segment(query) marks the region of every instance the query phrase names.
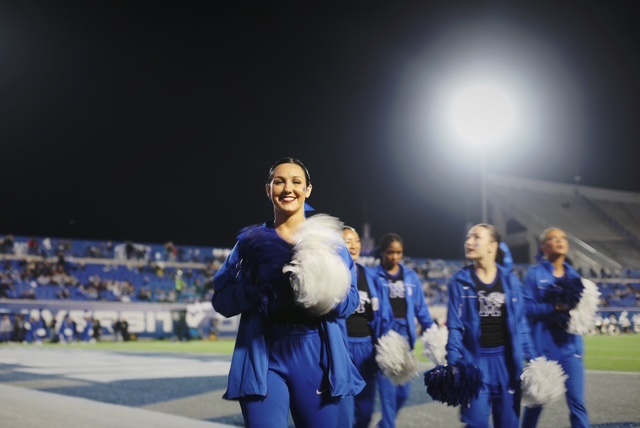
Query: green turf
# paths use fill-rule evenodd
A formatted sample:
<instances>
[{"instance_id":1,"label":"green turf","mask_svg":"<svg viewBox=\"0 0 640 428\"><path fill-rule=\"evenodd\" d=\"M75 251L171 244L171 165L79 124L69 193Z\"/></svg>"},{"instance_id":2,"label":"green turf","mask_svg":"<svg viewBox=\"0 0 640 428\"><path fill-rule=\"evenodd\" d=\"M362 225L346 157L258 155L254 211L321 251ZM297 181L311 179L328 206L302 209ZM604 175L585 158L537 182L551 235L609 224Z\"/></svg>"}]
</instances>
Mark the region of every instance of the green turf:
<instances>
[{"instance_id":1,"label":"green turf","mask_svg":"<svg viewBox=\"0 0 640 428\"><path fill-rule=\"evenodd\" d=\"M617 336L591 336L585 337L585 362L587 370L617 371L640 372L640 334L629 334ZM71 345L49 344L43 345L49 348L67 349L68 346L72 346L76 349L112 351L120 352L155 353L214 354L230 355L233 350L234 340L222 339L215 341L209 341L195 340L187 342L177 342L165 340L153 341L114 342L106 341L90 345ZM426 358L422 356L422 344L419 340L416 345L416 354L421 362L429 362Z\"/></svg>"},{"instance_id":2,"label":"green turf","mask_svg":"<svg viewBox=\"0 0 640 428\"><path fill-rule=\"evenodd\" d=\"M584 338L585 344L585 365L588 370L617 371L640 372L640 334L627 334L618 336L588 336ZM426 362L429 360L422 356L422 344L419 340L416 346L416 352L420 361Z\"/></svg>"},{"instance_id":3,"label":"green turf","mask_svg":"<svg viewBox=\"0 0 640 428\"><path fill-rule=\"evenodd\" d=\"M606 336L602 335L585 337L585 360L586 368L590 370L617 371L640 372L640 334L626 334L617 336Z\"/></svg>"}]
</instances>

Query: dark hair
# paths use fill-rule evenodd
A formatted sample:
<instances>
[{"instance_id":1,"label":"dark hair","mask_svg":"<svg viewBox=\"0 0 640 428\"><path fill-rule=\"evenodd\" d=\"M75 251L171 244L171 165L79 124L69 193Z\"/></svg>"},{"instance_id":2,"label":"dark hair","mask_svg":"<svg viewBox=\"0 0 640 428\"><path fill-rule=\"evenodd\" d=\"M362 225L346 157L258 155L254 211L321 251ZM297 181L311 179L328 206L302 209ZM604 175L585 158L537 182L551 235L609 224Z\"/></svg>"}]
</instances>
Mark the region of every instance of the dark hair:
<instances>
[{"instance_id":1,"label":"dark hair","mask_svg":"<svg viewBox=\"0 0 640 428\"><path fill-rule=\"evenodd\" d=\"M500 245L502 241L501 237L495 226L485 223L480 223L472 227L472 229L478 227L482 227L488 230L489 234L493 241L497 242L498 246L495 260L497 264L503 265L504 263L505 254Z\"/></svg>"},{"instance_id":2,"label":"dark hair","mask_svg":"<svg viewBox=\"0 0 640 428\"><path fill-rule=\"evenodd\" d=\"M284 157L277 161L270 167L267 180L267 185L271 182L275 174L275 170L279 165L284 164L295 164L301 167L304 172L307 186L311 184L310 175L308 170L304 164L299 160L295 158L289 157Z\"/></svg>"},{"instance_id":3,"label":"dark hair","mask_svg":"<svg viewBox=\"0 0 640 428\"><path fill-rule=\"evenodd\" d=\"M380 242L379 246L375 250L374 254L376 258L381 259L382 253L388 249L390 245L394 242L398 242L404 247L404 243L402 239L398 234L394 233L386 233L380 238Z\"/></svg>"}]
</instances>

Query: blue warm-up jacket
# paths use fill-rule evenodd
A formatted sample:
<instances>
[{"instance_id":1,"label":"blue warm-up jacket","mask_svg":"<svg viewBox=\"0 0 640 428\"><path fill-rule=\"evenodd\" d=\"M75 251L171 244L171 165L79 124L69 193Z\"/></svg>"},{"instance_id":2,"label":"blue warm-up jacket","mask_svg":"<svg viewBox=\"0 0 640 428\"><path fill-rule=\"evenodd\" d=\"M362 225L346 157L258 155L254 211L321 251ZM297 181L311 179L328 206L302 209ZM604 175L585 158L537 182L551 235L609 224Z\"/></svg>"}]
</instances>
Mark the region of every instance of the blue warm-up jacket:
<instances>
[{"instance_id":1,"label":"blue warm-up jacket","mask_svg":"<svg viewBox=\"0 0 640 428\"><path fill-rule=\"evenodd\" d=\"M379 281L377 281L377 268L371 267L363 266L367 282L369 286L370 293L370 297L372 301L373 311L373 319L369 324L373 333L373 342L376 343L379 338L390 330L394 319L393 311L382 289ZM377 301L377 308L373 304L373 300Z\"/></svg>"},{"instance_id":2,"label":"blue warm-up jacket","mask_svg":"<svg viewBox=\"0 0 640 428\"><path fill-rule=\"evenodd\" d=\"M416 318L424 331L431 327L433 323L422 288L422 283L417 273L401 263L404 278L403 279L405 286L405 296L407 303L407 309L406 320L409 327L409 343L412 350L414 348L417 337L417 330L415 320ZM389 281L385 270L381 265L377 267L376 274L377 287L384 297L385 305L389 306ZM381 325L382 329L379 334L383 335L389 330L390 326Z\"/></svg>"},{"instance_id":3,"label":"blue warm-up jacket","mask_svg":"<svg viewBox=\"0 0 640 428\"><path fill-rule=\"evenodd\" d=\"M232 358L227 390L223 397L227 399L238 399L249 396L267 396L267 378L269 363L269 351L268 342L265 336L268 328L268 318L260 309L261 299L260 290L239 272L240 260L237 242L236 245L223 265L214 278L214 294L212 300L213 308L225 317L229 317L241 314L234 352ZM355 265L346 247L340 247L340 254L352 273L351 287L347 297L319 322L319 328L324 347L323 360L318 362L327 374L331 387L331 394L335 397L357 394L364 387L364 382L350 359L346 342L346 326L345 319L353 313L360 303L357 285ZM271 228L276 235L276 230Z\"/></svg>"},{"instance_id":4,"label":"blue warm-up jacket","mask_svg":"<svg viewBox=\"0 0 640 428\"><path fill-rule=\"evenodd\" d=\"M530 267L524 281L524 295L527 315L530 323L534 342L538 351L552 359L559 360L562 355L578 355L583 356L584 352L583 338L579 335L570 334L551 321L549 316L555 312L554 304L544 301L547 291L556 285L553 284L559 280L553 276L554 267L548 260L543 260L540 264ZM573 267L565 262L564 267L567 276L571 279L581 278Z\"/></svg>"},{"instance_id":5,"label":"blue warm-up jacket","mask_svg":"<svg viewBox=\"0 0 640 428\"><path fill-rule=\"evenodd\" d=\"M481 324L479 314L479 304L477 287L472 277L472 270L475 268L471 265L463 268L454 275L448 287L449 300L447 318L447 327L449 331L449 336L447 346L447 364L454 364L461 360L478 366L480 351ZM508 335L510 342L509 347L513 370L510 376L514 387L519 383L525 360L532 359L538 356L533 346L526 316L521 284L517 276L498 264L498 273L501 278L505 294L505 303L507 310Z\"/></svg>"}]
</instances>

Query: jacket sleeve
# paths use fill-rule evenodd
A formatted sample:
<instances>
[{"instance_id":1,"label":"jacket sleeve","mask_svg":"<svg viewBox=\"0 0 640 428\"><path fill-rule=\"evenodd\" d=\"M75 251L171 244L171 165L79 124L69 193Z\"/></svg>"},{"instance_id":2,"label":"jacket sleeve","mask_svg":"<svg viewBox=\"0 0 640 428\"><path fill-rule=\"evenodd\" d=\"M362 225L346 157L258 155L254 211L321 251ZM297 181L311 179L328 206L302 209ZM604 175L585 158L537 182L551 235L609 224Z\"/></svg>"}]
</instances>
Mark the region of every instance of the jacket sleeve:
<instances>
[{"instance_id":1,"label":"jacket sleeve","mask_svg":"<svg viewBox=\"0 0 640 428\"><path fill-rule=\"evenodd\" d=\"M523 293L526 316L534 321L542 318L551 314L555 311L555 307L551 303L542 302L540 292L537 286L537 276L534 269L530 269L525 278L522 289Z\"/></svg>"},{"instance_id":2,"label":"jacket sleeve","mask_svg":"<svg viewBox=\"0 0 640 428\"><path fill-rule=\"evenodd\" d=\"M433 321L429 311L424 292L423 292L420 279L416 272L412 272L412 279L417 285L414 295L412 296L414 304L415 310L415 315L422 328L423 332L429 328L433 325Z\"/></svg>"},{"instance_id":3,"label":"jacket sleeve","mask_svg":"<svg viewBox=\"0 0 640 428\"><path fill-rule=\"evenodd\" d=\"M512 285L512 293L515 300L515 305L517 305L516 315L517 317L516 321L518 332L523 348L523 356L525 360L529 360L539 357L532 339L530 326L525 311L526 304L521 291L522 287L520 281L516 275L512 273L510 276L510 282Z\"/></svg>"},{"instance_id":4,"label":"jacket sleeve","mask_svg":"<svg viewBox=\"0 0 640 428\"><path fill-rule=\"evenodd\" d=\"M256 308L259 304L260 296L259 292L256 286L250 283L239 267L240 262L236 245L219 271L215 275L213 281L214 293L212 299L212 304L216 312L221 314L226 317L231 317L239 314L245 311Z\"/></svg>"},{"instance_id":5,"label":"jacket sleeve","mask_svg":"<svg viewBox=\"0 0 640 428\"><path fill-rule=\"evenodd\" d=\"M374 331L376 340L388 333L392 326L394 319L393 311L390 305L388 296L386 293L387 290L382 286L377 274L377 269L365 267L366 276L370 287L375 290L378 301L379 308L374 315L377 319L374 320Z\"/></svg>"},{"instance_id":6,"label":"jacket sleeve","mask_svg":"<svg viewBox=\"0 0 640 428\"><path fill-rule=\"evenodd\" d=\"M464 331L464 326L461 319L462 309L462 300L460 294L460 284L456 281L454 276L448 287L448 304L447 317L448 339L446 347L447 353L446 358L448 364L454 364L462 359L462 351Z\"/></svg>"},{"instance_id":7,"label":"jacket sleeve","mask_svg":"<svg viewBox=\"0 0 640 428\"><path fill-rule=\"evenodd\" d=\"M357 270L354 262L346 247L340 247L340 255L349 269L351 274L351 283L349 291L345 299L334 308L333 312L337 318L347 318L354 313L360 304L360 300L357 283Z\"/></svg>"}]
</instances>

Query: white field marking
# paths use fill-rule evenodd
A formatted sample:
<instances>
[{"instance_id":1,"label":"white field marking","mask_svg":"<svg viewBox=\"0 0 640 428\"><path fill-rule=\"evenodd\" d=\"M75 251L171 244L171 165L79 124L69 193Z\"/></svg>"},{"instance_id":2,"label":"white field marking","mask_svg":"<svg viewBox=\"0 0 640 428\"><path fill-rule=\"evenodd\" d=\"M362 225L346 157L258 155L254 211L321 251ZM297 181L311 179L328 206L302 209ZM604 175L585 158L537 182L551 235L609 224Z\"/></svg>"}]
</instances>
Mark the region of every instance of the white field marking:
<instances>
[{"instance_id":1,"label":"white field marking","mask_svg":"<svg viewBox=\"0 0 640 428\"><path fill-rule=\"evenodd\" d=\"M221 361L217 360L207 361L189 358L156 357L133 355L116 354L98 351L94 352L72 351L49 351L41 350L37 351L14 349L0 352L0 364L7 364L19 366L13 370L20 372L43 375L54 375L72 379L105 383L124 380L157 379L192 377L223 376L228 375L230 365L229 361Z\"/></svg>"}]
</instances>

